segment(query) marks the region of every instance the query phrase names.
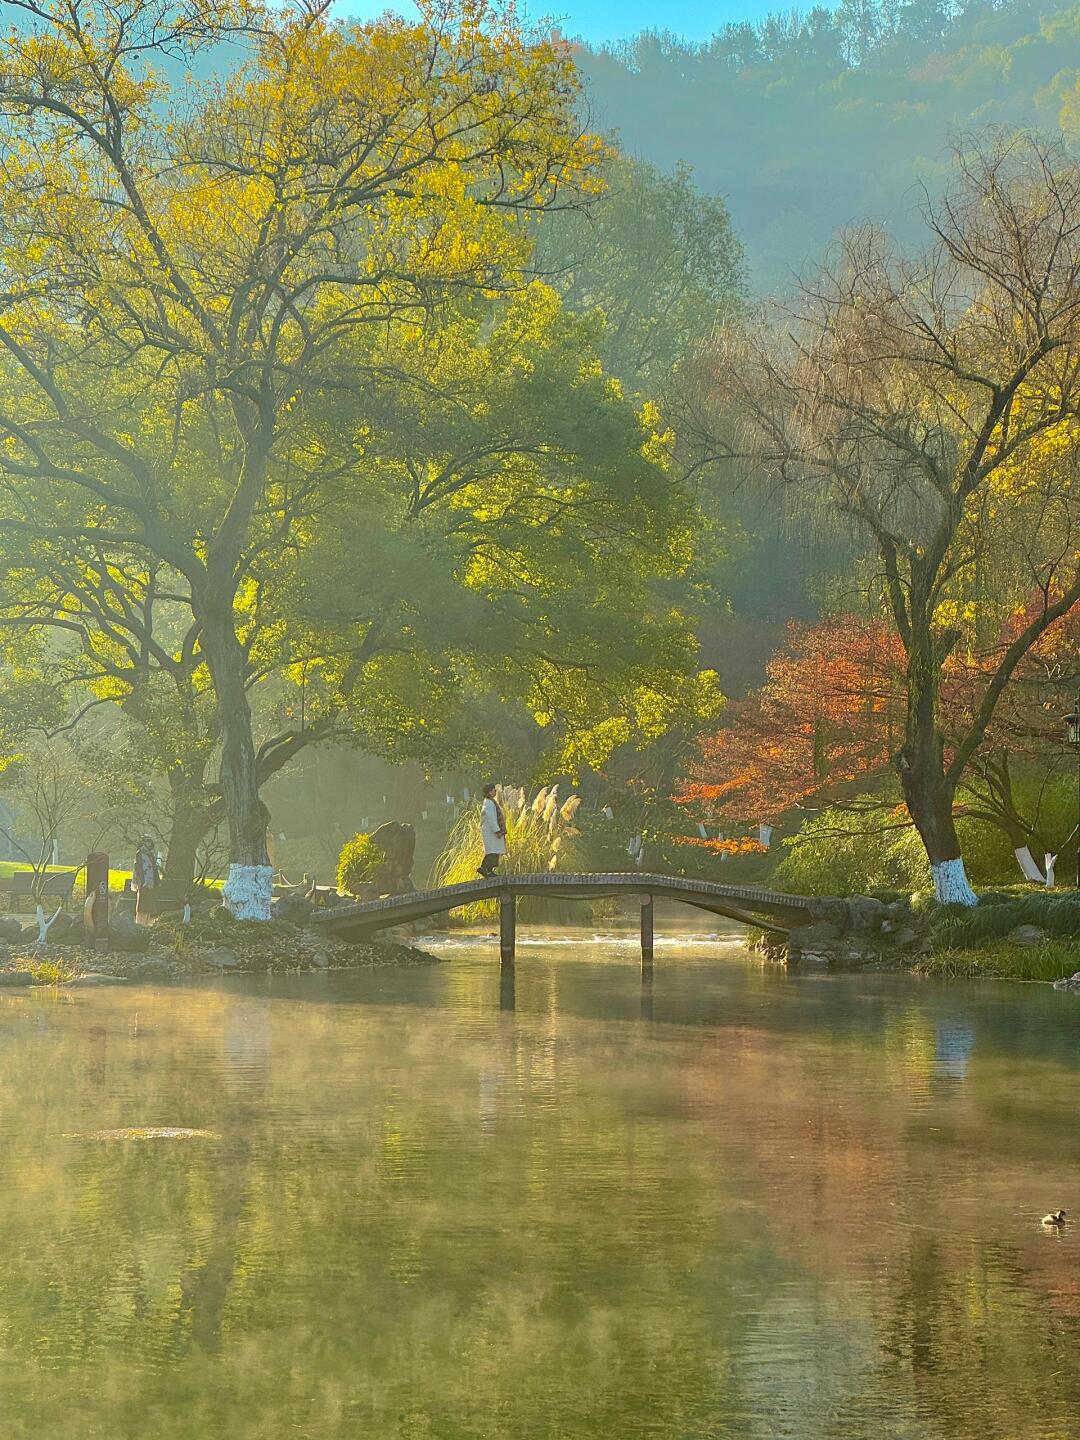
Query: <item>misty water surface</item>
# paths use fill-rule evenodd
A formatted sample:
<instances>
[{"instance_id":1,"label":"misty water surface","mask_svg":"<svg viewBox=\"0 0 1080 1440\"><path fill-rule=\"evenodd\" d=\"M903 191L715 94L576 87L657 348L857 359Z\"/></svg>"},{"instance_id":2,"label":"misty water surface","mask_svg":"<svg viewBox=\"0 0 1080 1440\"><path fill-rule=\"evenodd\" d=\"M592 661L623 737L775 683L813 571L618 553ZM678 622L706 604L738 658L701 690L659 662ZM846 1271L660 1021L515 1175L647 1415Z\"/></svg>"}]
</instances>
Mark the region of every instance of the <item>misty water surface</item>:
<instances>
[{"instance_id":1,"label":"misty water surface","mask_svg":"<svg viewBox=\"0 0 1080 1440\"><path fill-rule=\"evenodd\" d=\"M762 968L728 941L659 946L651 988L643 989L632 944L523 944L511 986L487 941L456 941L436 968L171 989L131 988L0 997L0 1258L0 1410L4 1437L260 1440L419 1437L746 1437L1060 1440L1080 1435L1080 1137L1076 1123L1080 1001L1038 986L938 985L895 977L797 978ZM104 1140L84 1137L123 1126L187 1126L213 1130L218 1140ZM1047 1234L1039 1219L1058 1204L1076 1210L1076 1227Z\"/></svg>"}]
</instances>

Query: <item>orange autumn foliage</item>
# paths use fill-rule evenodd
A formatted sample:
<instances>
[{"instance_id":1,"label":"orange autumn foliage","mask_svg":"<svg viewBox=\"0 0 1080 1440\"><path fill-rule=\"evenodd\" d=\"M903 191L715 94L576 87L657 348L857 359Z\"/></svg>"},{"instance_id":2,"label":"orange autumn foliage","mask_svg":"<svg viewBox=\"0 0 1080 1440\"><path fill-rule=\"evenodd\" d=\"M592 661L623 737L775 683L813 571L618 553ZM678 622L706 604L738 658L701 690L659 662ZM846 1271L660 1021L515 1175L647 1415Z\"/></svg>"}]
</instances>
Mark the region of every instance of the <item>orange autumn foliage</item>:
<instances>
[{"instance_id":1,"label":"orange autumn foliage","mask_svg":"<svg viewBox=\"0 0 1080 1440\"><path fill-rule=\"evenodd\" d=\"M675 799L737 823L759 823L814 799L835 801L885 778L903 739L905 719L904 649L899 637L884 620L845 613L808 626L791 623L786 642L769 661L765 686L727 707L724 727L702 741L700 754ZM1080 650L1080 607L1076 607L1044 634L1021 663L1000 699L981 750L1005 750L1018 757L1037 758L1060 746L1061 706L1077 679ZM946 738L966 730L1003 652L1045 602L1039 595L1013 617L996 644L981 650L957 650L946 664L941 689L941 719Z\"/></svg>"},{"instance_id":2,"label":"orange autumn foliage","mask_svg":"<svg viewBox=\"0 0 1080 1440\"><path fill-rule=\"evenodd\" d=\"M881 620L842 615L808 627L791 622L786 643L769 661L765 686L727 709L725 727L703 740L700 755L676 798L680 803L698 805L738 823L754 823L793 808L830 786L856 781L885 770L903 732L903 652L899 640Z\"/></svg>"},{"instance_id":3,"label":"orange autumn foliage","mask_svg":"<svg viewBox=\"0 0 1080 1440\"><path fill-rule=\"evenodd\" d=\"M675 838L677 843L701 848L714 854L732 856L765 853L766 848L755 838L748 836L733 838L704 839L699 836L679 836Z\"/></svg>"}]
</instances>

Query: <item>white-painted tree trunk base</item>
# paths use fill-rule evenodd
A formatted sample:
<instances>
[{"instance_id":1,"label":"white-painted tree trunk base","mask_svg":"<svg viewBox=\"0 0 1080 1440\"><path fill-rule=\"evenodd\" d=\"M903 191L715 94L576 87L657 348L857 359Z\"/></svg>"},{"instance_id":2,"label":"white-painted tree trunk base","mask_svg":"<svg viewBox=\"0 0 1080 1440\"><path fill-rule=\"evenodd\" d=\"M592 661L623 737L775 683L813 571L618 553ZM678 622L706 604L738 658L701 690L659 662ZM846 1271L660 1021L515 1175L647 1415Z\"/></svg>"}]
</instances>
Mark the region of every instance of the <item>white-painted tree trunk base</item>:
<instances>
[{"instance_id":1,"label":"white-painted tree trunk base","mask_svg":"<svg viewBox=\"0 0 1080 1440\"><path fill-rule=\"evenodd\" d=\"M959 857L954 859L932 863L931 870L937 900L943 904L958 904L973 906L979 902L967 878L963 859Z\"/></svg>"},{"instance_id":2,"label":"white-painted tree trunk base","mask_svg":"<svg viewBox=\"0 0 1080 1440\"><path fill-rule=\"evenodd\" d=\"M39 903L36 908L36 916L38 927L38 944L44 945L47 941L48 931L59 915L63 907L59 906L50 919L46 920L43 906Z\"/></svg>"},{"instance_id":3,"label":"white-painted tree trunk base","mask_svg":"<svg viewBox=\"0 0 1080 1440\"><path fill-rule=\"evenodd\" d=\"M246 865L230 864L229 873L222 890L224 904L233 916L239 920L268 921L271 915L273 868L268 865Z\"/></svg>"},{"instance_id":4,"label":"white-painted tree trunk base","mask_svg":"<svg viewBox=\"0 0 1080 1440\"><path fill-rule=\"evenodd\" d=\"M1043 884L1044 876L1034 859L1029 847L1025 846L1014 851L1018 863L1025 878L1034 883Z\"/></svg>"}]
</instances>

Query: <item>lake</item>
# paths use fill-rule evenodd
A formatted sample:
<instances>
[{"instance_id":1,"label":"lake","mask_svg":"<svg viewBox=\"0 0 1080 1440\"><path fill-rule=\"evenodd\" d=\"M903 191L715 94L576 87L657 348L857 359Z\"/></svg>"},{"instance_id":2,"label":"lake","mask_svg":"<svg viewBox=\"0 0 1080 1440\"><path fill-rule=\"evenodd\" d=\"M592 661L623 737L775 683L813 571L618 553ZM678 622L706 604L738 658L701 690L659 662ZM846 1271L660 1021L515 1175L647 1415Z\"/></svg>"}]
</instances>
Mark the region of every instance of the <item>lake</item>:
<instances>
[{"instance_id":1,"label":"lake","mask_svg":"<svg viewBox=\"0 0 1080 1440\"><path fill-rule=\"evenodd\" d=\"M521 937L514 973L501 973L494 941L465 937L445 944L446 963L418 969L0 996L0 1431L6 1440L296 1440L463 1440L467 1437L856 1440L1069 1440L1080 1435L1080 1000L1041 986L927 982L900 976L797 976L763 966L728 937L659 941L650 982L626 936ZM188 1138L99 1138L124 1127L190 1127L212 1133ZM1043 1229L1042 1214L1061 1205L1075 1217L1062 1232Z\"/></svg>"}]
</instances>

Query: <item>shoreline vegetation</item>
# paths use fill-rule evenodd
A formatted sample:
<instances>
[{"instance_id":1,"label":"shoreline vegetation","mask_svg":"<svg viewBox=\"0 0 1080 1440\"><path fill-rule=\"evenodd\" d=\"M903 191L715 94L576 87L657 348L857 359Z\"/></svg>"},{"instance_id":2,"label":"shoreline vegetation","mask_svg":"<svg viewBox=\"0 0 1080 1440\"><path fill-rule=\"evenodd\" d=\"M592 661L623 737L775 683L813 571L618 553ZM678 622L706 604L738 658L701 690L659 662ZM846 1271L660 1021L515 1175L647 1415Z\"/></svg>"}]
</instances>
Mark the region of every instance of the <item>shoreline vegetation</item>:
<instances>
[{"instance_id":1,"label":"shoreline vegetation","mask_svg":"<svg viewBox=\"0 0 1080 1440\"><path fill-rule=\"evenodd\" d=\"M833 902L853 918L846 927L815 924L793 932L787 943L777 944L762 935L758 947L795 967L853 971L905 971L924 976L954 979L994 978L1059 984L1080 972L1080 892L1075 890L1035 893L1017 889L980 893L976 906L939 904L927 895L904 896L890 892Z\"/></svg>"},{"instance_id":2,"label":"shoreline vegetation","mask_svg":"<svg viewBox=\"0 0 1080 1440\"><path fill-rule=\"evenodd\" d=\"M802 929L802 941L792 944L748 930L747 945L769 961L794 969L876 973L894 972L941 979L995 979L1057 984L1080 972L1080 893L1067 891L1055 895L985 894L977 907L942 906L914 897L851 897L833 904L846 907L856 922L848 928L821 922ZM422 949L404 938L351 942L333 938L302 920L279 919L257 925L236 920L220 906L197 911L187 928L172 914L143 929L121 915L108 943L101 948L73 922L54 938L38 944L30 917L0 917L0 991L35 986L81 986L130 981L170 983L223 974L281 974L444 963L450 957ZM486 924L468 929L477 941L490 937Z\"/></svg>"},{"instance_id":3,"label":"shoreline vegetation","mask_svg":"<svg viewBox=\"0 0 1080 1440\"><path fill-rule=\"evenodd\" d=\"M438 964L442 957L396 940L349 942L324 935L312 927L282 919L256 924L237 921L219 906L206 913L194 915L188 928L169 915L144 928L124 924L101 948L74 928L56 940L40 944L28 936L0 943L0 991L35 986L83 986L131 981L174 982L228 974L287 974Z\"/></svg>"},{"instance_id":4,"label":"shoreline vegetation","mask_svg":"<svg viewBox=\"0 0 1080 1440\"><path fill-rule=\"evenodd\" d=\"M1034 946L1007 942L987 945L973 949L945 949L926 956L913 968L915 974L944 979L995 979L1039 983L1053 983L1068 979L1080 970L1080 939L1048 940Z\"/></svg>"}]
</instances>

